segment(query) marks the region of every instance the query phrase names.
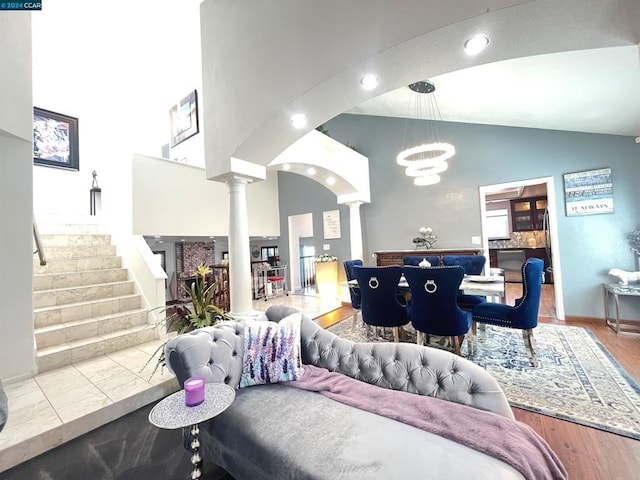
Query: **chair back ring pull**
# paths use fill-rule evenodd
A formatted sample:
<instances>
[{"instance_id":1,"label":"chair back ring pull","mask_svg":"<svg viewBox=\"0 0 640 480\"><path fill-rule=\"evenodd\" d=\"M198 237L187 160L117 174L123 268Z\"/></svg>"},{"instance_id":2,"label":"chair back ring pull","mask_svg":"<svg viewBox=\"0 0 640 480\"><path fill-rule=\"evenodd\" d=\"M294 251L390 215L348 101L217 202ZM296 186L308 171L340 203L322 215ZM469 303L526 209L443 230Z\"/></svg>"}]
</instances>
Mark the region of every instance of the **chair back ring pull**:
<instances>
[{"instance_id":1,"label":"chair back ring pull","mask_svg":"<svg viewBox=\"0 0 640 480\"><path fill-rule=\"evenodd\" d=\"M378 277L371 277L369 280L368 284L371 289L377 289L379 286L379 282L377 278Z\"/></svg>"},{"instance_id":2,"label":"chair back ring pull","mask_svg":"<svg viewBox=\"0 0 640 480\"><path fill-rule=\"evenodd\" d=\"M427 280L424 286L425 291L430 294L436 293L437 289L437 285L434 280Z\"/></svg>"}]
</instances>

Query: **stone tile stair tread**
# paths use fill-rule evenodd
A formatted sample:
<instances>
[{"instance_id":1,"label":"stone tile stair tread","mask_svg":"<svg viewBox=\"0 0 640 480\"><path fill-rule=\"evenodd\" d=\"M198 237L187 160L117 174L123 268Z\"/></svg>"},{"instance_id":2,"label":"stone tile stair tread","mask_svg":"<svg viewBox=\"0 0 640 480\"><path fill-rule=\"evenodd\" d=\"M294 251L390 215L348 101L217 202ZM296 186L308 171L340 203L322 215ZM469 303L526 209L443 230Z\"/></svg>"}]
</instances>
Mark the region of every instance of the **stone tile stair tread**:
<instances>
[{"instance_id":1,"label":"stone tile stair tread","mask_svg":"<svg viewBox=\"0 0 640 480\"><path fill-rule=\"evenodd\" d=\"M47 265L41 266L37 257L33 260L33 264L36 271L34 271L34 275L59 274L74 273L78 273L86 271L99 271L126 268L124 267L110 267L87 270L82 269L78 270L77 262L90 259L95 261L99 259L102 264L108 263L114 259L119 259L120 257L113 255L107 256L101 255L99 256L73 257L58 257L52 258L47 255ZM76 263L75 269L58 271L52 272L47 270L64 263L70 263L68 264ZM42 273L37 273L38 270Z\"/></svg>"},{"instance_id":2,"label":"stone tile stair tread","mask_svg":"<svg viewBox=\"0 0 640 480\"><path fill-rule=\"evenodd\" d=\"M116 251L116 247L113 245L78 245L66 246L63 245L59 246L44 246L45 255L48 260L53 259L60 259L95 258L96 255L88 254L84 251L97 248L111 251ZM64 252L71 250L75 253L85 253L84 255L58 256L54 255L57 248ZM106 257L112 256L110 254L104 255L97 255L97 256Z\"/></svg>"},{"instance_id":3,"label":"stone tile stair tread","mask_svg":"<svg viewBox=\"0 0 640 480\"><path fill-rule=\"evenodd\" d=\"M127 336L146 329L154 329L153 325L147 324L142 326L119 330L105 334L67 342L36 350L37 358L67 350L97 343L107 340L119 337Z\"/></svg>"},{"instance_id":4,"label":"stone tile stair tread","mask_svg":"<svg viewBox=\"0 0 640 480\"><path fill-rule=\"evenodd\" d=\"M116 319L125 316L138 314L147 312L147 310L143 308L134 309L126 310L121 312L108 314L82 319L58 323L34 329L35 334L59 330L70 327L75 327L96 322L106 321ZM145 325L147 324L146 319L144 319Z\"/></svg>"},{"instance_id":5,"label":"stone tile stair tread","mask_svg":"<svg viewBox=\"0 0 640 480\"><path fill-rule=\"evenodd\" d=\"M60 239L67 236L67 240L74 239L79 240L90 239L102 241L111 241L111 235L104 233L44 233L40 232L41 243L45 243L49 240Z\"/></svg>"},{"instance_id":6,"label":"stone tile stair tread","mask_svg":"<svg viewBox=\"0 0 640 480\"><path fill-rule=\"evenodd\" d=\"M109 286L121 285L130 283L132 284L135 282L132 280L118 280L116 281L104 282L93 284L81 285L69 287L54 288L42 290L34 291L33 294L40 293L58 293L75 290L82 289L90 289L98 287Z\"/></svg>"},{"instance_id":7,"label":"stone tile stair tread","mask_svg":"<svg viewBox=\"0 0 640 480\"><path fill-rule=\"evenodd\" d=\"M106 283L123 282L128 280L128 272L126 268L107 268L95 270L96 269L64 272L34 273L34 281L33 292L43 292L55 289L49 286L60 280L60 278L64 278L66 282L73 283L77 283L77 285L66 287L58 287L61 288L67 288L93 286ZM91 277L100 275L118 277L124 277L124 279L119 279L104 281L104 279L96 280Z\"/></svg>"},{"instance_id":8,"label":"stone tile stair tread","mask_svg":"<svg viewBox=\"0 0 640 480\"><path fill-rule=\"evenodd\" d=\"M57 309L75 307L83 305L89 305L99 303L112 301L114 300L131 298L141 296L137 293L132 293L134 294L121 295L105 298L76 302L53 306L33 308L34 314L49 311L53 311Z\"/></svg>"},{"instance_id":9,"label":"stone tile stair tread","mask_svg":"<svg viewBox=\"0 0 640 480\"><path fill-rule=\"evenodd\" d=\"M67 256L63 255L55 255L56 252L52 252L46 249L45 254L48 265L54 261L75 260L82 260L100 258L113 258L117 256L116 253L115 246L111 252L101 252L97 254L93 252L80 252L77 248L71 247L67 247L73 251L73 254ZM34 260L34 265L39 265L39 261L36 254L36 260ZM95 247L87 247L91 249Z\"/></svg>"},{"instance_id":10,"label":"stone tile stair tread","mask_svg":"<svg viewBox=\"0 0 640 480\"><path fill-rule=\"evenodd\" d=\"M74 271L60 272L56 272L34 273L34 277L57 276L64 275L75 274L79 275L87 273L105 273L113 271L127 271L127 269L123 267L108 267L110 268L92 269L86 269ZM91 257L94 258L113 258L111 257Z\"/></svg>"}]
</instances>

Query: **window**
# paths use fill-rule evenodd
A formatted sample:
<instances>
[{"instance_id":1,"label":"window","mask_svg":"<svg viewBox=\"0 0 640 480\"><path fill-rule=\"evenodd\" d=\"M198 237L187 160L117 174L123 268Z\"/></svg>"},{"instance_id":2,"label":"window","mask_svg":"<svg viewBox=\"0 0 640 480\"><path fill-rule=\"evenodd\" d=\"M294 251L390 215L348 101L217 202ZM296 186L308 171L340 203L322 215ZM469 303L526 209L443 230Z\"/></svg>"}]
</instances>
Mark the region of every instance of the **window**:
<instances>
[{"instance_id":1,"label":"window","mask_svg":"<svg viewBox=\"0 0 640 480\"><path fill-rule=\"evenodd\" d=\"M261 247L261 260L269 263L275 266L279 260L278 253L278 246L269 246L267 247Z\"/></svg>"},{"instance_id":2,"label":"window","mask_svg":"<svg viewBox=\"0 0 640 480\"><path fill-rule=\"evenodd\" d=\"M487 230L487 237L490 239L504 239L510 237L509 226L509 219L508 217L509 213L507 209L497 209L495 210L488 210L486 213L487 218L485 223Z\"/></svg>"},{"instance_id":3,"label":"window","mask_svg":"<svg viewBox=\"0 0 640 480\"><path fill-rule=\"evenodd\" d=\"M165 251L153 251L153 253L156 257L157 258L160 265L165 272L166 272L166 255Z\"/></svg>"}]
</instances>

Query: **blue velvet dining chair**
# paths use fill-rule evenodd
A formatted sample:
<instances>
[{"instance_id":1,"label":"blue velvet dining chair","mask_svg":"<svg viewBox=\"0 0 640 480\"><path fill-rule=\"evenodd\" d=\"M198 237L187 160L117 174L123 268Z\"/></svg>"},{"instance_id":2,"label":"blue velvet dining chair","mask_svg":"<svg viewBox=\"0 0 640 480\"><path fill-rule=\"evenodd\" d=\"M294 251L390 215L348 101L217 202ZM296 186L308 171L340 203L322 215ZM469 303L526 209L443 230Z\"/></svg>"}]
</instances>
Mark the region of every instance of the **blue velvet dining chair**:
<instances>
[{"instance_id":1,"label":"blue velvet dining chair","mask_svg":"<svg viewBox=\"0 0 640 480\"><path fill-rule=\"evenodd\" d=\"M353 326L355 327L357 320L358 313L361 309L361 295L359 287L351 285L348 285L352 308L356 310L353 315ZM356 266L363 267L363 261L359 259L349 260L343 262L347 282L351 281L356 280L354 270Z\"/></svg>"},{"instance_id":2,"label":"blue velvet dining chair","mask_svg":"<svg viewBox=\"0 0 640 480\"><path fill-rule=\"evenodd\" d=\"M462 267L466 275L481 275L483 271L486 261L486 257L483 255L443 255L443 265L448 266L453 266L457 265ZM464 310L469 311L476 305L486 301L486 296L471 295L458 292L457 301L459 307Z\"/></svg>"},{"instance_id":3,"label":"blue velvet dining chair","mask_svg":"<svg viewBox=\"0 0 640 480\"><path fill-rule=\"evenodd\" d=\"M380 327L392 327L396 343L400 340L400 328L410 322L407 316L407 307L398 301L397 294L399 281L402 274L402 266L365 267L354 266L354 272L361 294L361 308L363 321L367 327L367 333L369 334L371 326Z\"/></svg>"},{"instance_id":4,"label":"blue velvet dining chair","mask_svg":"<svg viewBox=\"0 0 640 480\"><path fill-rule=\"evenodd\" d=\"M440 257L437 255L413 255L409 256L403 256L403 265L415 266L419 266L420 262L426 259L432 266L439 266L440 262Z\"/></svg>"},{"instance_id":5,"label":"blue velvet dining chair","mask_svg":"<svg viewBox=\"0 0 640 480\"><path fill-rule=\"evenodd\" d=\"M424 268L409 266L404 266L403 271L411 292L411 301L409 305L409 319L418 333L418 343L424 343L424 334L449 337L456 354L460 355L460 346L471 325L471 314L459 308L456 301L459 288L464 276L464 269L459 266L448 266Z\"/></svg>"},{"instance_id":6,"label":"blue velvet dining chair","mask_svg":"<svg viewBox=\"0 0 640 480\"><path fill-rule=\"evenodd\" d=\"M523 338L534 367L539 366L533 347L533 330L538 324L538 314L542 288L542 278L544 263L540 258L530 258L522 265L523 289L523 294L521 298L516 299L513 306L499 303L486 302L476 305L472 311L473 324L472 331L472 347L474 351L477 346L477 323L489 324L504 327L519 329L523 330Z\"/></svg>"}]
</instances>

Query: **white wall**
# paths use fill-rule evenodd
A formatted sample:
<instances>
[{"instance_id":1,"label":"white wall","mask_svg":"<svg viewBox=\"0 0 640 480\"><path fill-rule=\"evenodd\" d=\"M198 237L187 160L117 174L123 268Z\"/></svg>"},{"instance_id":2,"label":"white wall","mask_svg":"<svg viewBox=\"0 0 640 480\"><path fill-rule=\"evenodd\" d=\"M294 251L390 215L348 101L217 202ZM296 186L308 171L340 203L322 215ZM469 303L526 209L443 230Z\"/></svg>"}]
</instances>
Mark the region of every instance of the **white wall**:
<instances>
[{"instance_id":1,"label":"white wall","mask_svg":"<svg viewBox=\"0 0 640 480\"><path fill-rule=\"evenodd\" d=\"M133 207L133 233L143 235L180 236L227 236L229 225L229 196L227 186L222 183L207 180L203 168L195 167L168 160L140 155L134 155L133 160L132 175ZM251 236L279 236L280 232L277 180L277 172L269 172L266 180L247 185L247 200L249 220L249 232Z\"/></svg>"},{"instance_id":2,"label":"white wall","mask_svg":"<svg viewBox=\"0 0 640 480\"><path fill-rule=\"evenodd\" d=\"M24 12L0 12L0 44L9 47L0 49L0 63L2 70L0 77L0 175L0 301L2 308L0 323L0 379L7 379L27 376L35 372L34 332L32 310L32 217L33 213L32 192L32 167L33 151L32 142L31 57L31 15Z\"/></svg>"},{"instance_id":3,"label":"white wall","mask_svg":"<svg viewBox=\"0 0 640 480\"><path fill-rule=\"evenodd\" d=\"M76 172L40 167L34 169L34 201L36 213L86 215L89 210L89 192L94 168L98 173L98 180L104 196L119 191L118 172L126 165L133 151L160 157L162 146L170 142L169 109L195 88L201 98L201 75L199 17L199 0L184 0L177 2L162 0L117 1L108 5L99 5L81 0L57 0L33 16L33 101L36 106L77 117L79 121L79 143L80 171ZM204 142L201 123L201 133L185 141L170 153L173 158L186 158L189 163L203 165ZM13 20L21 14L11 12ZM112 206L106 201L103 208L108 209ZM3 91L3 99L12 97ZM13 39L6 44L17 45Z\"/></svg>"}]
</instances>

